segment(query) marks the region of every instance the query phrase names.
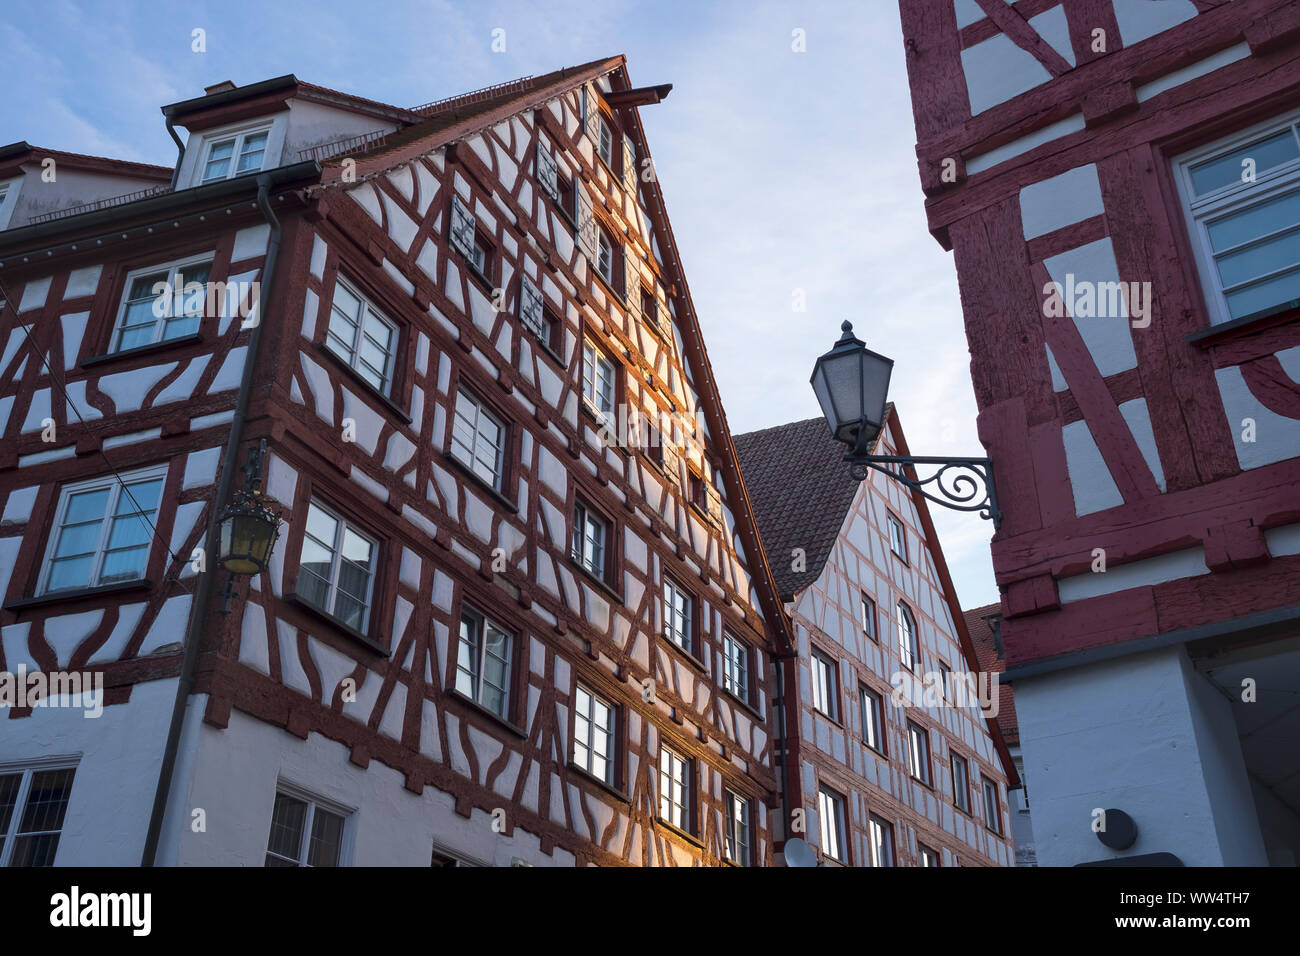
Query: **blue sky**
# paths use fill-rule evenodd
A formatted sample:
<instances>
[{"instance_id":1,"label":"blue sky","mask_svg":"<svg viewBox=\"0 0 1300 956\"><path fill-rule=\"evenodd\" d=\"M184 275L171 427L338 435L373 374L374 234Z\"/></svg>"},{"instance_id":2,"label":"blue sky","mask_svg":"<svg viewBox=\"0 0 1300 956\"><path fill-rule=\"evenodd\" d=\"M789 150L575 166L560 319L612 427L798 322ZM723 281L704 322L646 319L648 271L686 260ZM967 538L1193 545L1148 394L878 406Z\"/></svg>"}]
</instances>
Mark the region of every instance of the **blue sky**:
<instances>
[{"instance_id":1,"label":"blue sky","mask_svg":"<svg viewBox=\"0 0 1300 956\"><path fill-rule=\"evenodd\" d=\"M281 74L409 107L516 77L624 53L634 84L674 83L670 98L641 112L730 425L736 433L819 415L808 381L814 359L832 344L845 317L872 348L896 359L891 391L915 454L983 455L975 434L975 412L954 265L926 230L901 32L894 0L822 2L387 2L84 3L11 5L0 33L8 73L25 78L19 94L0 99L0 143L26 140L34 145L171 165L176 157L158 107L201 94L204 86L227 79L242 85ZM932 511L964 608L997 601L988 552L989 522L936 508ZM193 30L206 30L206 52L192 51ZM505 29L505 52L492 52L493 29ZM791 49L794 30L804 30L806 51Z\"/></svg>"}]
</instances>

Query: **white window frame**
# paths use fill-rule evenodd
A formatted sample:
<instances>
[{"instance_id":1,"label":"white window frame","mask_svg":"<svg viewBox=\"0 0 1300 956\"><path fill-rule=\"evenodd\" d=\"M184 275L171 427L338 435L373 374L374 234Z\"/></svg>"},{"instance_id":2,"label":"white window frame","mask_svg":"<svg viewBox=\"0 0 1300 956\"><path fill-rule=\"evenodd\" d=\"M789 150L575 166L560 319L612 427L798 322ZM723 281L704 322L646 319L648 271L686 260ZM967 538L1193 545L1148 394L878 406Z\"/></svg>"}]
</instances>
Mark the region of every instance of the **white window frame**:
<instances>
[{"instance_id":1,"label":"white window frame","mask_svg":"<svg viewBox=\"0 0 1300 956\"><path fill-rule=\"evenodd\" d=\"M597 154L609 169L613 170L614 144L614 132L608 121L603 114L598 111L598 124L596 148Z\"/></svg>"},{"instance_id":2,"label":"white window frame","mask_svg":"<svg viewBox=\"0 0 1300 956\"><path fill-rule=\"evenodd\" d=\"M896 607L896 629L898 640L898 651L902 666L913 673L920 664L920 647L917 622L914 614L905 602L899 600Z\"/></svg>"},{"instance_id":3,"label":"white window frame","mask_svg":"<svg viewBox=\"0 0 1300 956\"><path fill-rule=\"evenodd\" d=\"M694 654L694 635L695 599L693 594L678 584L665 574L663 588L663 632L666 637L685 652ZM677 619L680 615L682 619L681 627L677 627Z\"/></svg>"},{"instance_id":4,"label":"white window frame","mask_svg":"<svg viewBox=\"0 0 1300 956\"><path fill-rule=\"evenodd\" d=\"M908 720L906 727L909 772L912 778L925 785L932 786L931 750L930 746L929 731L923 725Z\"/></svg>"},{"instance_id":5,"label":"white window frame","mask_svg":"<svg viewBox=\"0 0 1300 956\"><path fill-rule=\"evenodd\" d=\"M981 791L983 796L984 810L984 822L987 829L998 835L1003 835L1002 818L999 787L997 783L991 780L987 776L981 775ZM990 799L990 789L992 793L992 799Z\"/></svg>"},{"instance_id":6,"label":"white window frame","mask_svg":"<svg viewBox=\"0 0 1300 956\"><path fill-rule=\"evenodd\" d=\"M362 293L355 284L346 280L340 272L336 279L335 290L331 297L329 313L326 323L325 345L333 355L353 370L366 384L386 397L390 396L395 376L400 337L398 325L373 303L371 298ZM365 323L366 316L372 316L388 329L390 336L388 348L385 352L386 366L382 373L379 386L370 381L361 370L361 337L366 336ZM337 304L337 291L341 287L359 302L359 313L337 323L340 327L349 324L353 325L352 342L341 345L343 337L335 334L334 314L347 315Z\"/></svg>"},{"instance_id":7,"label":"white window frame","mask_svg":"<svg viewBox=\"0 0 1300 956\"><path fill-rule=\"evenodd\" d=\"M126 275L114 323L109 352L116 353L120 351L131 290L135 280L144 275L166 272L168 291L166 312L161 316L155 315L154 330L149 342L131 348L144 348L171 340L164 336L168 323L176 321L179 317L172 315L176 293L183 290L184 282L180 291L176 288L178 275L183 281L186 268L202 264L209 265L209 275L204 284L204 294L197 313L200 328L206 315L207 292L215 257L214 251L204 253L132 270ZM187 310L182 317L193 318L195 314ZM150 298L157 299L152 293Z\"/></svg>"},{"instance_id":8,"label":"white window frame","mask_svg":"<svg viewBox=\"0 0 1300 956\"><path fill-rule=\"evenodd\" d=\"M971 809L970 804L970 776L969 763L965 757L954 751L950 753L950 771L952 778L953 795L954 807L963 812L969 814ZM957 769L958 763L961 767L960 781Z\"/></svg>"},{"instance_id":9,"label":"white window frame","mask_svg":"<svg viewBox=\"0 0 1300 956\"><path fill-rule=\"evenodd\" d=\"M343 806L286 781L278 780L275 792L276 797L281 796L305 802L308 808L304 819L297 861L270 850L271 827L274 823L274 799L272 803L272 810L264 856L273 856L280 860L293 863L296 867L309 868L310 864L306 862L310 848L311 836L317 809L342 818L343 824L339 839L339 856L336 867L350 866L352 861L352 845L354 810Z\"/></svg>"},{"instance_id":10,"label":"white window frame","mask_svg":"<svg viewBox=\"0 0 1300 956\"><path fill-rule=\"evenodd\" d=\"M893 827L889 822L875 813L869 814L868 841L870 856L870 866L875 867L895 867L895 857Z\"/></svg>"},{"instance_id":11,"label":"white window frame","mask_svg":"<svg viewBox=\"0 0 1300 956\"><path fill-rule=\"evenodd\" d=\"M905 527L900 519L891 512L886 512L889 533L890 547L892 552L903 560L906 565L908 561L908 553Z\"/></svg>"},{"instance_id":12,"label":"white window frame","mask_svg":"<svg viewBox=\"0 0 1300 956\"><path fill-rule=\"evenodd\" d=\"M847 847L845 828L844 798L821 785L818 790L819 830L819 839L820 847L824 855L840 863L847 863L846 853Z\"/></svg>"},{"instance_id":13,"label":"white window frame","mask_svg":"<svg viewBox=\"0 0 1300 956\"><path fill-rule=\"evenodd\" d=\"M580 683L576 686L574 706L573 762L589 774L610 786L614 786L616 766L616 731L618 715L614 705ZM598 773L594 767L598 756L603 758L605 765L603 773ZM605 752L602 756L597 753L597 743L603 740ZM605 726L601 727L599 719L601 710L604 714Z\"/></svg>"},{"instance_id":14,"label":"white window frame","mask_svg":"<svg viewBox=\"0 0 1300 956\"><path fill-rule=\"evenodd\" d=\"M342 540L345 533L349 530L370 544L372 565L368 573L361 622L355 629L362 634L367 634L373 608L376 579L379 562L380 543L377 538L341 514L338 510L327 505L313 497L308 504L309 511L312 506L335 520L336 529L333 541L328 543L312 537L329 550L332 556L327 594L329 607L321 607L302 594L301 581L297 583L297 593L304 600L324 613L343 623L343 618L335 613L340 587L339 582L343 560L342 551ZM300 544L298 578L302 576ZM310 534L304 521L302 532L304 536ZM320 578L313 571L306 572Z\"/></svg>"},{"instance_id":15,"label":"white window frame","mask_svg":"<svg viewBox=\"0 0 1300 956\"><path fill-rule=\"evenodd\" d=\"M597 231L596 268L601 277L612 287L614 283L614 243L605 229L598 226Z\"/></svg>"},{"instance_id":16,"label":"white window frame","mask_svg":"<svg viewBox=\"0 0 1300 956\"><path fill-rule=\"evenodd\" d=\"M820 651L814 649L810 654L813 702L814 710L833 720L838 720L838 697L837 693L838 667L836 662Z\"/></svg>"},{"instance_id":17,"label":"white window frame","mask_svg":"<svg viewBox=\"0 0 1300 956\"><path fill-rule=\"evenodd\" d=\"M692 833L692 792L694 769L692 761L670 748L661 745L659 763L658 817L683 832Z\"/></svg>"},{"instance_id":18,"label":"white window frame","mask_svg":"<svg viewBox=\"0 0 1300 956\"><path fill-rule=\"evenodd\" d=\"M610 522L581 499L575 501L574 518L574 540L571 544L572 555L584 569L601 580L606 581L609 556ZM595 553L589 557L588 541L592 542L591 551L599 553L599 561L595 560ZM592 529L599 530L599 536L587 534Z\"/></svg>"},{"instance_id":19,"label":"white window frame","mask_svg":"<svg viewBox=\"0 0 1300 956\"><path fill-rule=\"evenodd\" d=\"M156 544L158 515L162 509L169 465L163 464L118 475L112 474L65 485L61 489L39 579L37 594L54 594L98 587L107 551L108 540L113 524L113 517L126 485L160 478L164 484L159 493L159 502L147 519L150 539L140 576L122 581L144 580ZM49 580L67 511L72 495L96 490L109 487L110 493L100 525L100 533L88 583L84 586L48 591Z\"/></svg>"},{"instance_id":20,"label":"white window frame","mask_svg":"<svg viewBox=\"0 0 1300 956\"><path fill-rule=\"evenodd\" d=\"M505 456L509 438L509 433L506 423L500 418L475 395L463 388L459 388L453 415L453 423L450 447L452 455L473 473L490 484L498 492L502 491L505 474ZM500 438L500 445L493 445L484 435L480 427L484 419L497 427ZM472 435L472 445L467 447L457 436L456 424L460 421L465 422ZM480 444L491 453L492 461L490 467L480 456ZM481 464L490 468L490 478L481 474L477 468Z\"/></svg>"},{"instance_id":21,"label":"white window frame","mask_svg":"<svg viewBox=\"0 0 1300 956\"><path fill-rule=\"evenodd\" d=\"M79 765L79 756L59 756L4 764L0 764L0 776L20 775L15 801L7 829L0 833L0 869L10 868L17 840L23 836L57 834L51 866L56 860L62 833L67 823L67 804L64 808L64 815L58 830L18 831L31 794L32 779L36 774L49 771L72 770L73 777L68 789L69 804L77 781L76 772Z\"/></svg>"},{"instance_id":22,"label":"white window frame","mask_svg":"<svg viewBox=\"0 0 1300 956\"><path fill-rule=\"evenodd\" d=\"M1290 129L1300 148L1300 109L1272 119L1175 157L1172 162L1180 203L1191 239L1198 275L1209 312L1210 326L1236 321L1230 313L1209 237L1208 226L1214 220L1259 204L1300 187L1300 158L1260 175L1253 183L1237 182L1198 197L1193 189L1191 168L1233 152L1254 141Z\"/></svg>"},{"instance_id":23,"label":"white window frame","mask_svg":"<svg viewBox=\"0 0 1300 956\"><path fill-rule=\"evenodd\" d=\"M728 860L741 866L749 867L751 858L751 801L728 788L725 792L726 802L726 827L724 843L724 852Z\"/></svg>"},{"instance_id":24,"label":"white window frame","mask_svg":"<svg viewBox=\"0 0 1300 956\"><path fill-rule=\"evenodd\" d=\"M465 606L461 611L455 662L456 667L453 686L457 692L504 720L509 720L514 697L512 690L516 651L517 634L476 608ZM485 678L485 665L488 654L488 642L486 638L489 627L505 637L504 687L495 688L502 692L502 707L499 711L486 702L483 689L488 682ZM466 640L464 633L464 622L467 617L476 620L477 632L476 647L472 648L471 669L464 668L461 663L461 652ZM466 674L471 686L468 693L460 687L462 674Z\"/></svg>"},{"instance_id":25,"label":"white window frame","mask_svg":"<svg viewBox=\"0 0 1300 956\"><path fill-rule=\"evenodd\" d=\"M862 737L867 746L881 755L885 754L884 739L884 697L866 686L860 686L860 703L862 710Z\"/></svg>"},{"instance_id":26,"label":"white window frame","mask_svg":"<svg viewBox=\"0 0 1300 956\"><path fill-rule=\"evenodd\" d=\"M209 132L203 136L202 149L194 176L195 185L200 186L228 180L240 176L250 175L266 169L274 139L274 122L257 122L246 126ZM261 163L257 168L236 172L237 161L242 153L246 140L251 136L264 131L267 135ZM205 174L211 159L212 149L232 139L234 144L225 176L208 178Z\"/></svg>"},{"instance_id":27,"label":"white window frame","mask_svg":"<svg viewBox=\"0 0 1300 956\"><path fill-rule=\"evenodd\" d=\"M864 592L860 594L862 617L862 624L865 635L874 642L878 642L878 630L876 610L876 604L873 598Z\"/></svg>"},{"instance_id":28,"label":"white window frame","mask_svg":"<svg viewBox=\"0 0 1300 956\"><path fill-rule=\"evenodd\" d=\"M613 362L602 348L589 338L584 338L583 349L583 399L597 416L604 419L614 414L617 397L617 373ZM607 408L605 404L606 398L608 402Z\"/></svg>"},{"instance_id":29,"label":"white window frame","mask_svg":"<svg viewBox=\"0 0 1300 956\"><path fill-rule=\"evenodd\" d=\"M751 652L749 645L735 637L729 631L724 631L723 646L723 672L725 689L748 704L750 698L749 663Z\"/></svg>"}]
</instances>

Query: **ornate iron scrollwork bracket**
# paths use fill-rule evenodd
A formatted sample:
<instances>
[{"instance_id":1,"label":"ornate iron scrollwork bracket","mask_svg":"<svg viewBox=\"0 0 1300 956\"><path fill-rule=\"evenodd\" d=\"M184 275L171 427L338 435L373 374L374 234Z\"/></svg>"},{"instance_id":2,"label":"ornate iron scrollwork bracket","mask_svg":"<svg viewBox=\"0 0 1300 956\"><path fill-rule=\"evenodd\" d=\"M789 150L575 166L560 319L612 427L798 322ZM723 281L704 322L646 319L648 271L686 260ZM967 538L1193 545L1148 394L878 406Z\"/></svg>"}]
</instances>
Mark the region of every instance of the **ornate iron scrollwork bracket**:
<instances>
[{"instance_id":1,"label":"ornate iron scrollwork bracket","mask_svg":"<svg viewBox=\"0 0 1300 956\"><path fill-rule=\"evenodd\" d=\"M991 458L952 458L930 457L876 456L862 455L850 450L844 457L850 464L850 475L857 481L865 480L871 468L882 472L939 505L953 510L977 512L986 520L991 520L996 531L1000 527L1002 516L998 506ZM924 478L913 478L906 471L910 467L914 475L916 465L937 466L937 471Z\"/></svg>"}]
</instances>

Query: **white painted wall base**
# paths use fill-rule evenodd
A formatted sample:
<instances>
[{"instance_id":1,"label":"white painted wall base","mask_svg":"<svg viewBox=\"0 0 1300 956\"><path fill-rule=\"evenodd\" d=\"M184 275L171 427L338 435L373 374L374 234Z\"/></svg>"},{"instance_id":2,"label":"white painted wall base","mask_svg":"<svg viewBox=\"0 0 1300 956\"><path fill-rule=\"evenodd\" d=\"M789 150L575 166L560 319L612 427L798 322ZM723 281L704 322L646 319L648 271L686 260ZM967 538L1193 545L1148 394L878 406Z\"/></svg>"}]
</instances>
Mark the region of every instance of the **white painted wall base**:
<instances>
[{"instance_id":1,"label":"white painted wall base","mask_svg":"<svg viewBox=\"0 0 1300 956\"><path fill-rule=\"evenodd\" d=\"M135 684L128 703L105 707L100 717L87 719L80 708L36 708L30 717L12 721L0 714L5 726L0 736L0 764L16 764L55 757L74 756L79 757L55 859L55 866L139 866L176 690L175 678Z\"/></svg>"},{"instance_id":2,"label":"white painted wall base","mask_svg":"<svg viewBox=\"0 0 1300 956\"><path fill-rule=\"evenodd\" d=\"M1016 681L1015 693L1026 776L1032 787L1032 811L1036 853L1039 866L1071 866L1081 862L1168 851L1190 866L1268 865L1258 820L1229 702L1201 675L1195 671L1181 646ZM1091 828L1094 808L1118 808L1134 818L1139 831L1136 843L1124 852L1105 848Z\"/></svg>"},{"instance_id":3,"label":"white painted wall base","mask_svg":"<svg viewBox=\"0 0 1300 956\"><path fill-rule=\"evenodd\" d=\"M345 838L345 863L358 866L429 866L434 843L455 855L484 865L509 866L517 859L536 866L573 866L573 855L557 848L551 856L541 852L538 838L517 827L509 838L493 832L491 816L476 809L469 820L455 813L453 796L429 786L418 796L403 788L404 776L374 759L364 771L348 761L349 748L313 732L307 741L234 710L224 731L201 722L205 699L194 698L188 715L182 752L192 737L192 755L182 757L173 792L177 797L166 824L160 865L263 866L277 784L281 780L350 810ZM206 832L192 832L193 809L205 810Z\"/></svg>"}]
</instances>

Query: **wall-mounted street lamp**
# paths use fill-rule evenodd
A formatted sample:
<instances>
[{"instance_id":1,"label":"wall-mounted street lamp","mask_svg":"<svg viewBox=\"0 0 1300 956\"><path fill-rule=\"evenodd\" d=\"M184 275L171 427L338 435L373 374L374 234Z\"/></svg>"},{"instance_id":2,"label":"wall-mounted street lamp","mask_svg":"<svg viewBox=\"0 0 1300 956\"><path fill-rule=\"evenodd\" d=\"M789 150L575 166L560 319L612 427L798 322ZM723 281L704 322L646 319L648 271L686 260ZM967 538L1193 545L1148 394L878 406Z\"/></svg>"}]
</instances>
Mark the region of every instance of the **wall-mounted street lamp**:
<instances>
[{"instance_id":1,"label":"wall-mounted street lamp","mask_svg":"<svg viewBox=\"0 0 1300 956\"><path fill-rule=\"evenodd\" d=\"M249 452L248 462L242 469L245 475L244 488L235 492L231 503L224 508L218 519L218 546L217 563L228 572L222 611L228 610L234 575L257 575L266 568L279 533L280 511L269 508L259 488L262 462L267 443L263 440Z\"/></svg>"},{"instance_id":2,"label":"wall-mounted street lamp","mask_svg":"<svg viewBox=\"0 0 1300 956\"><path fill-rule=\"evenodd\" d=\"M843 335L831 350L818 358L810 381L833 437L849 447L843 459L850 463L850 476L861 482L872 468L892 477L937 504L954 510L977 511L999 529L1002 516L998 507L991 458L908 457L871 455L870 450L883 425L893 360L872 351L853 335L851 322L842 323ZM915 465L934 465L938 469L926 479L916 478Z\"/></svg>"}]
</instances>

